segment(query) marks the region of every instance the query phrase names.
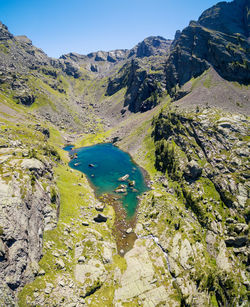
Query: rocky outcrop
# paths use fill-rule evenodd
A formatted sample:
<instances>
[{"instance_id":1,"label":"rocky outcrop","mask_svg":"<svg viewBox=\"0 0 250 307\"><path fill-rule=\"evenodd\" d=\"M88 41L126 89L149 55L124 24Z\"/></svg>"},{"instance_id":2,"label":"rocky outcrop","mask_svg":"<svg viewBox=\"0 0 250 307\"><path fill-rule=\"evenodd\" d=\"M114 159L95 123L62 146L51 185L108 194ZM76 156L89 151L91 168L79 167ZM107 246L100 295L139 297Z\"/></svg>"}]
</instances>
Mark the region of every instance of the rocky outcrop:
<instances>
[{"instance_id":1,"label":"rocky outcrop","mask_svg":"<svg viewBox=\"0 0 250 307\"><path fill-rule=\"evenodd\" d=\"M162 275L166 275L165 278L171 279L170 273L166 269L164 262L164 254L159 254L159 248L155 246L152 240L148 239L140 239L135 242L133 249L126 254L125 257L127 264L126 271L121 275L117 281L120 286L115 290L114 299L114 303L130 302L135 304L136 301L145 306L156 306L159 304L168 304L173 306L177 306L179 305L178 301L174 299L174 294L177 294L177 290L170 286L167 289L164 285L164 279L159 277L155 280L156 268L162 271ZM158 255L159 259L151 259L152 255L149 251L150 249L154 251L155 255Z\"/></svg>"},{"instance_id":2,"label":"rocky outcrop","mask_svg":"<svg viewBox=\"0 0 250 307\"><path fill-rule=\"evenodd\" d=\"M116 50L107 52L101 51L91 53L87 55L88 58L98 62L101 61L107 61L113 63L115 63L126 59L128 52L128 50L122 49L120 50Z\"/></svg>"},{"instance_id":3,"label":"rocky outcrop","mask_svg":"<svg viewBox=\"0 0 250 307\"><path fill-rule=\"evenodd\" d=\"M8 29L5 25L0 22L0 41L6 40L8 39L12 39L13 37L13 35L9 33L11 32L8 31Z\"/></svg>"},{"instance_id":4,"label":"rocky outcrop","mask_svg":"<svg viewBox=\"0 0 250 307\"><path fill-rule=\"evenodd\" d=\"M123 88L127 88L125 96L124 107L125 112L127 107L131 112L144 112L153 108L158 104L159 98L162 94L164 90L163 85L164 87L165 78L164 73L162 69L163 67L160 63L151 65L148 67L144 65L145 63L138 60L133 60L125 64L120 70L118 74L115 78L109 80L106 95L110 96L114 94Z\"/></svg>"},{"instance_id":5,"label":"rocky outcrop","mask_svg":"<svg viewBox=\"0 0 250 307\"><path fill-rule=\"evenodd\" d=\"M221 2L203 12L199 18L198 23L203 26L210 29L228 34L237 33L242 35L246 37L250 36L249 20L249 16L248 12L249 8L249 4L248 0L236 0L229 3L227 2Z\"/></svg>"},{"instance_id":6,"label":"rocky outcrop","mask_svg":"<svg viewBox=\"0 0 250 307\"><path fill-rule=\"evenodd\" d=\"M154 56L158 55L160 56L167 55L169 52L170 46L172 42L172 40L166 39L162 37L158 36L151 36L145 39L133 48L131 49L129 53L128 58L132 57L141 58Z\"/></svg>"},{"instance_id":7,"label":"rocky outcrop","mask_svg":"<svg viewBox=\"0 0 250 307\"><path fill-rule=\"evenodd\" d=\"M0 150L1 162L0 191L0 293L1 291L0 305L7 306L11 306L15 304L15 296L18 289L34 279L39 273L38 261L42 258L43 234L44 230L53 229L57 224L59 204L59 198L57 194L53 176L52 164L48 159L38 160L37 158L23 157L24 156L30 156L23 143L17 142L16 148L8 147ZM20 152L19 156L15 158L15 151Z\"/></svg>"},{"instance_id":8,"label":"rocky outcrop","mask_svg":"<svg viewBox=\"0 0 250 307\"><path fill-rule=\"evenodd\" d=\"M169 254L171 272L176 277L182 274L183 268L187 270L191 269L195 270L195 265L191 259L197 259L201 268L201 262L211 267L202 257L197 256L202 249L206 249L212 259L216 259L216 264L218 271L213 277L216 300L220 306L235 299L238 303L242 292L242 300L245 301L245 294L249 286L243 282L242 276L235 273L231 274L232 265L239 267L248 275L249 263L248 233L249 213L248 204L249 178L247 174L249 167L248 155L249 145L247 138L249 122L246 116L227 114L211 109L203 109L195 113L174 110L163 113L154 121L154 129L153 134L156 147L156 168L166 174L168 179L164 178L158 179L166 191L170 193L169 185L173 187L176 196L185 206L186 213L182 212L183 209L168 209L172 212L168 218L160 211L165 209L159 205L160 199L153 196L150 202L156 214L151 215L152 209L144 210L144 217L150 216L155 219L154 225L158 225L161 219L170 221L165 224L168 232L171 230L175 235L173 239L161 237ZM193 274L194 279L187 276L176 279L181 292L189 297L185 299L186 303L190 303L190 293L195 296L196 287L193 282L198 279L198 272ZM194 239L190 234L188 242L178 230L187 234L190 226L195 231L206 232L206 243L199 239L196 244L201 243L199 247L189 243ZM181 223L177 216L184 216L190 211L190 220L187 216ZM156 226L152 228L159 234L159 230ZM231 287L225 286L231 280ZM237 288L242 286L241 290L234 292ZM221 291L216 285L219 281ZM178 210L175 214L171 210ZM192 226L188 223L197 223ZM208 292L213 288L207 288ZM241 282L237 281L239 277Z\"/></svg>"}]
</instances>

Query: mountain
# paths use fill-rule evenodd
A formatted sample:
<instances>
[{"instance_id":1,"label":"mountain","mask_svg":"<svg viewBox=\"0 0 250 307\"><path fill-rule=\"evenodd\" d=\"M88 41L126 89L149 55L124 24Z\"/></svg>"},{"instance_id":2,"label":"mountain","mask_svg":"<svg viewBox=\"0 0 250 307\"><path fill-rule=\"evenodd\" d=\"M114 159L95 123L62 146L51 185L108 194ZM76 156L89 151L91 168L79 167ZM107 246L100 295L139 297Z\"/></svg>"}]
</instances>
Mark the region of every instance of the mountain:
<instances>
[{"instance_id":1,"label":"mountain","mask_svg":"<svg viewBox=\"0 0 250 307\"><path fill-rule=\"evenodd\" d=\"M168 92L174 94L176 86L181 86L194 77L199 76L211 66L225 79L231 81L237 81L243 84L249 84L249 70L250 66L249 49L249 33L250 21L248 12L249 10L249 1L234 1L229 3L222 2L205 11L198 20L197 22L192 21L188 27L184 29L177 39L173 42L171 55L168 60L166 66L167 86Z\"/></svg>"},{"instance_id":2,"label":"mountain","mask_svg":"<svg viewBox=\"0 0 250 307\"><path fill-rule=\"evenodd\" d=\"M13 36L5 25L0 25L0 306L196 306L248 306L249 296L249 105L249 0L235 0L231 2L221 2L202 13L198 21L193 21L182 31L177 31L173 41L157 36L148 37L129 50L98 51L83 55L72 52L55 59L49 57L25 36ZM132 159L144 169L150 189L142 195L134 218L132 230L125 227L127 221L120 206L109 197L97 198L85 175L68 167L69 155L63 149L65 145L88 146L104 142L112 143L130 154ZM124 255L118 247L125 237L131 249ZM95 217L102 213L107 220L99 223Z\"/></svg>"}]
</instances>

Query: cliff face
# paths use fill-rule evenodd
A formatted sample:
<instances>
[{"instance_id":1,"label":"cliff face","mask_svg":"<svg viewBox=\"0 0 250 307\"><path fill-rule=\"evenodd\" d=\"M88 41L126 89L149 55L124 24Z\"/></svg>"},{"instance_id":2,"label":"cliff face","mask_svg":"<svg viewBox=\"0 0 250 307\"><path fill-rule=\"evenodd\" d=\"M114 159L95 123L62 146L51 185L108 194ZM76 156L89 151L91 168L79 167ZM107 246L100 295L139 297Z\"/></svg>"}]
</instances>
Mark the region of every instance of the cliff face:
<instances>
[{"instance_id":1,"label":"cliff face","mask_svg":"<svg viewBox=\"0 0 250 307\"><path fill-rule=\"evenodd\" d=\"M181 86L193 77L196 77L200 75L211 66L224 78L231 81L237 81L245 84L249 84L249 72L250 66L249 59L249 17L247 12L249 11L249 1L240 0L227 3L220 3L209 9L203 13L197 22L192 21L188 27L184 29L172 45L172 50L166 66L167 88L170 94L176 92L176 87Z\"/></svg>"},{"instance_id":2,"label":"cliff face","mask_svg":"<svg viewBox=\"0 0 250 307\"><path fill-rule=\"evenodd\" d=\"M164 78L163 66L164 60L160 58L158 60L154 59L155 61L153 65L147 63L147 60L144 62L137 59L125 64L119 71L113 79L110 79L108 85L106 93L107 96L111 96L119 91L124 88L126 88L125 98L124 103L124 107L121 112L126 112L127 109L133 112L144 112L149 110L155 107L159 102L159 98L164 91L165 77Z\"/></svg>"},{"instance_id":3,"label":"cliff face","mask_svg":"<svg viewBox=\"0 0 250 307\"><path fill-rule=\"evenodd\" d=\"M1 143L0 154L1 173L0 188L0 284L1 299L0 297L0 304L4 306L11 306L15 304L15 294L18 289L34 279L34 277L42 273L39 269L38 263L42 257L43 239L43 234L45 230L49 230L56 227L59 210L59 199L52 169L54 163L52 158L54 153L50 147L42 144L48 137L39 131L40 125L28 128L21 125L18 130L14 127L10 128L3 127L1 123L1 134L0 139ZM29 142L22 140L22 129L25 129L27 137L29 134ZM35 146L30 143L35 142Z\"/></svg>"},{"instance_id":4,"label":"cliff face","mask_svg":"<svg viewBox=\"0 0 250 307\"><path fill-rule=\"evenodd\" d=\"M225 33L230 35L233 33L237 33L244 36L248 38L250 34L250 29L249 14L248 15L249 9L249 0L236 0L229 3L225 2L221 2L211 8L210 8L203 12L198 21L199 24L209 29Z\"/></svg>"},{"instance_id":5,"label":"cliff face","mask_svg":"<svg viewBox=\"0 0 250 307\"><path fill-rule=\"evenodd\" d=\"M128 57L132 57L141 58L159 55L162 56L167 54L170 48L172 42L173 41L168 39L168 40L164 38L159 36L155 37L156 36L152 36L147 38L130 50Z\"/></svg>"}]
</instances>

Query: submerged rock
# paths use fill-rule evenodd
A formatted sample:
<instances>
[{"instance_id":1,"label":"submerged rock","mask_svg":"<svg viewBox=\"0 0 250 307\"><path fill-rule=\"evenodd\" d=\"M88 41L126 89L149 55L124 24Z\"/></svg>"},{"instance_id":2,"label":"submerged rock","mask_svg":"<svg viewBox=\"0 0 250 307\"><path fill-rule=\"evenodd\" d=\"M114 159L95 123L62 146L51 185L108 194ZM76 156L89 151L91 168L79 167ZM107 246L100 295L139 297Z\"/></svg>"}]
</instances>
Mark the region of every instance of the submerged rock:
<instances>
[{"instance_id":1,"label":"submerged rock","mask_svg":"<svg viewBox=\"0 0 250 307\"><path fill-rule=\"evenodd\" d=\"M125 193L128 191L124 188L118 188L114 191L117 193Z\"/></svg>"},{"instance_id":2,"label":"submerged rock","mask_svg":"<svg viewBox=\"0 0 250 307\"><path fill-rule=\"evenodd\" d=\"M125 181L129 178L129 174L127 174L123 176L118 179L120 181Z\"/></svg>"},{"instance_id":3,"label":"submerged rock","mask_svg":"<svg viewBox=\"0 0 250 307\"><path fill-rule=\"evenodd\" d=\"M133 180L129 180L129 185L130 187L134 187L135 185L135 181Z\"/></svg>"}]
</instances>

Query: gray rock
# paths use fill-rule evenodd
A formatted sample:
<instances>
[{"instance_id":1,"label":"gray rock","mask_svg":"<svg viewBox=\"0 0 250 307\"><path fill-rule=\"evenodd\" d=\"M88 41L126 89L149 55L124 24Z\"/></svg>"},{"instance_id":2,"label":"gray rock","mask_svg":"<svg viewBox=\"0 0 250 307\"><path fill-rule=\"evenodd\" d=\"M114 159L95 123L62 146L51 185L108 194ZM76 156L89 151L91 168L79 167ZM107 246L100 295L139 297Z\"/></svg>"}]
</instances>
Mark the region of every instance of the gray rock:
<instances>
[{"instance_id":1,"label":"gray rock","mask_svg":"<svg viewBox=\"0 0 250 307\"><path fill-rule=\"evenodd\" d=\"M104 210L105 206L105 204L101 203L95 206L95 208L96 210L102 212Z\"/></svg>"},{"instance_id":2,"label":"gray rock","mask_svg":"<svg viewBox=\"0 0 250 307\"><path fill-rule=\"evenodd\" d=\"M28 169L28 170L37 172L41 176L45 169L45 165L40 161L34 158L30 159L24 159L21 164L21 167L24 169Z\"/></svg>"},{"instance_id":3,"label":"gray rock","mask_svg":"<svg viewBox=\"0 0 250 307\"><path fill-rule=\"evenodd\" d=\"M65 267L65 265L62 259L58 259L56 262L56 266L60 269L64 269Z\"/></svg>"},{"instance_id":4,"label":"gray rock","mask_svg":"<svg viewBox=\"0 0 250 307\"><path fill-rule=\"evenodd\" d=\"M38 272L37 276L44 276L46 272L42 269L41 268Z\"/></svg>"},{"instance_id":5,"label":"gray rock","mask_svg":"<svg viewBox=\"0 0 250 307\"><path fill-rule=\"evenodd\" d=\"M132 228L128 228L126 231L127 234L129 234L133 231Z\"/></svg>"},{"instance_id":6,"label":"gray rock","mask_svg":"<svg viewBox=\"0 0 250 307\"><path fill-rule=\"evenodd\" d=\"M235 220L232 218L227 218L226 221L226 223L230 224L235 223Z\"/></svg>"},{"instance_id":7,"label":"gray rock","mask_svg":"<svg viewBox=\"0 0 250 307\"><path fill-rule=\"evenodd\" d=\"M78 263L84 263L86 260L87 259L83 256L80 256L78 260Z\"/></svg>"},{"instance_id":8,"label":"gray rock","mask_svg":"<svg viewBox=\"0 0 250 307\"><path fill-rule=\"evenodd\" d=\"M4 244L2 240L0 238L0 259L2 256L2 259L5 255L5 251L6 252Z\"/></svg>"},{"instance_id":9,"label":"gray rock","mask_svg":"<svg viewBox=\"0 0 250 307\"><path fill-rule=\"evenodd\" d=\"M248 230L248 225L243 223L237 223L234 228L234 230L237 234L241 234L239 233L244 232Z\"/></svg>"}]
</instances>

